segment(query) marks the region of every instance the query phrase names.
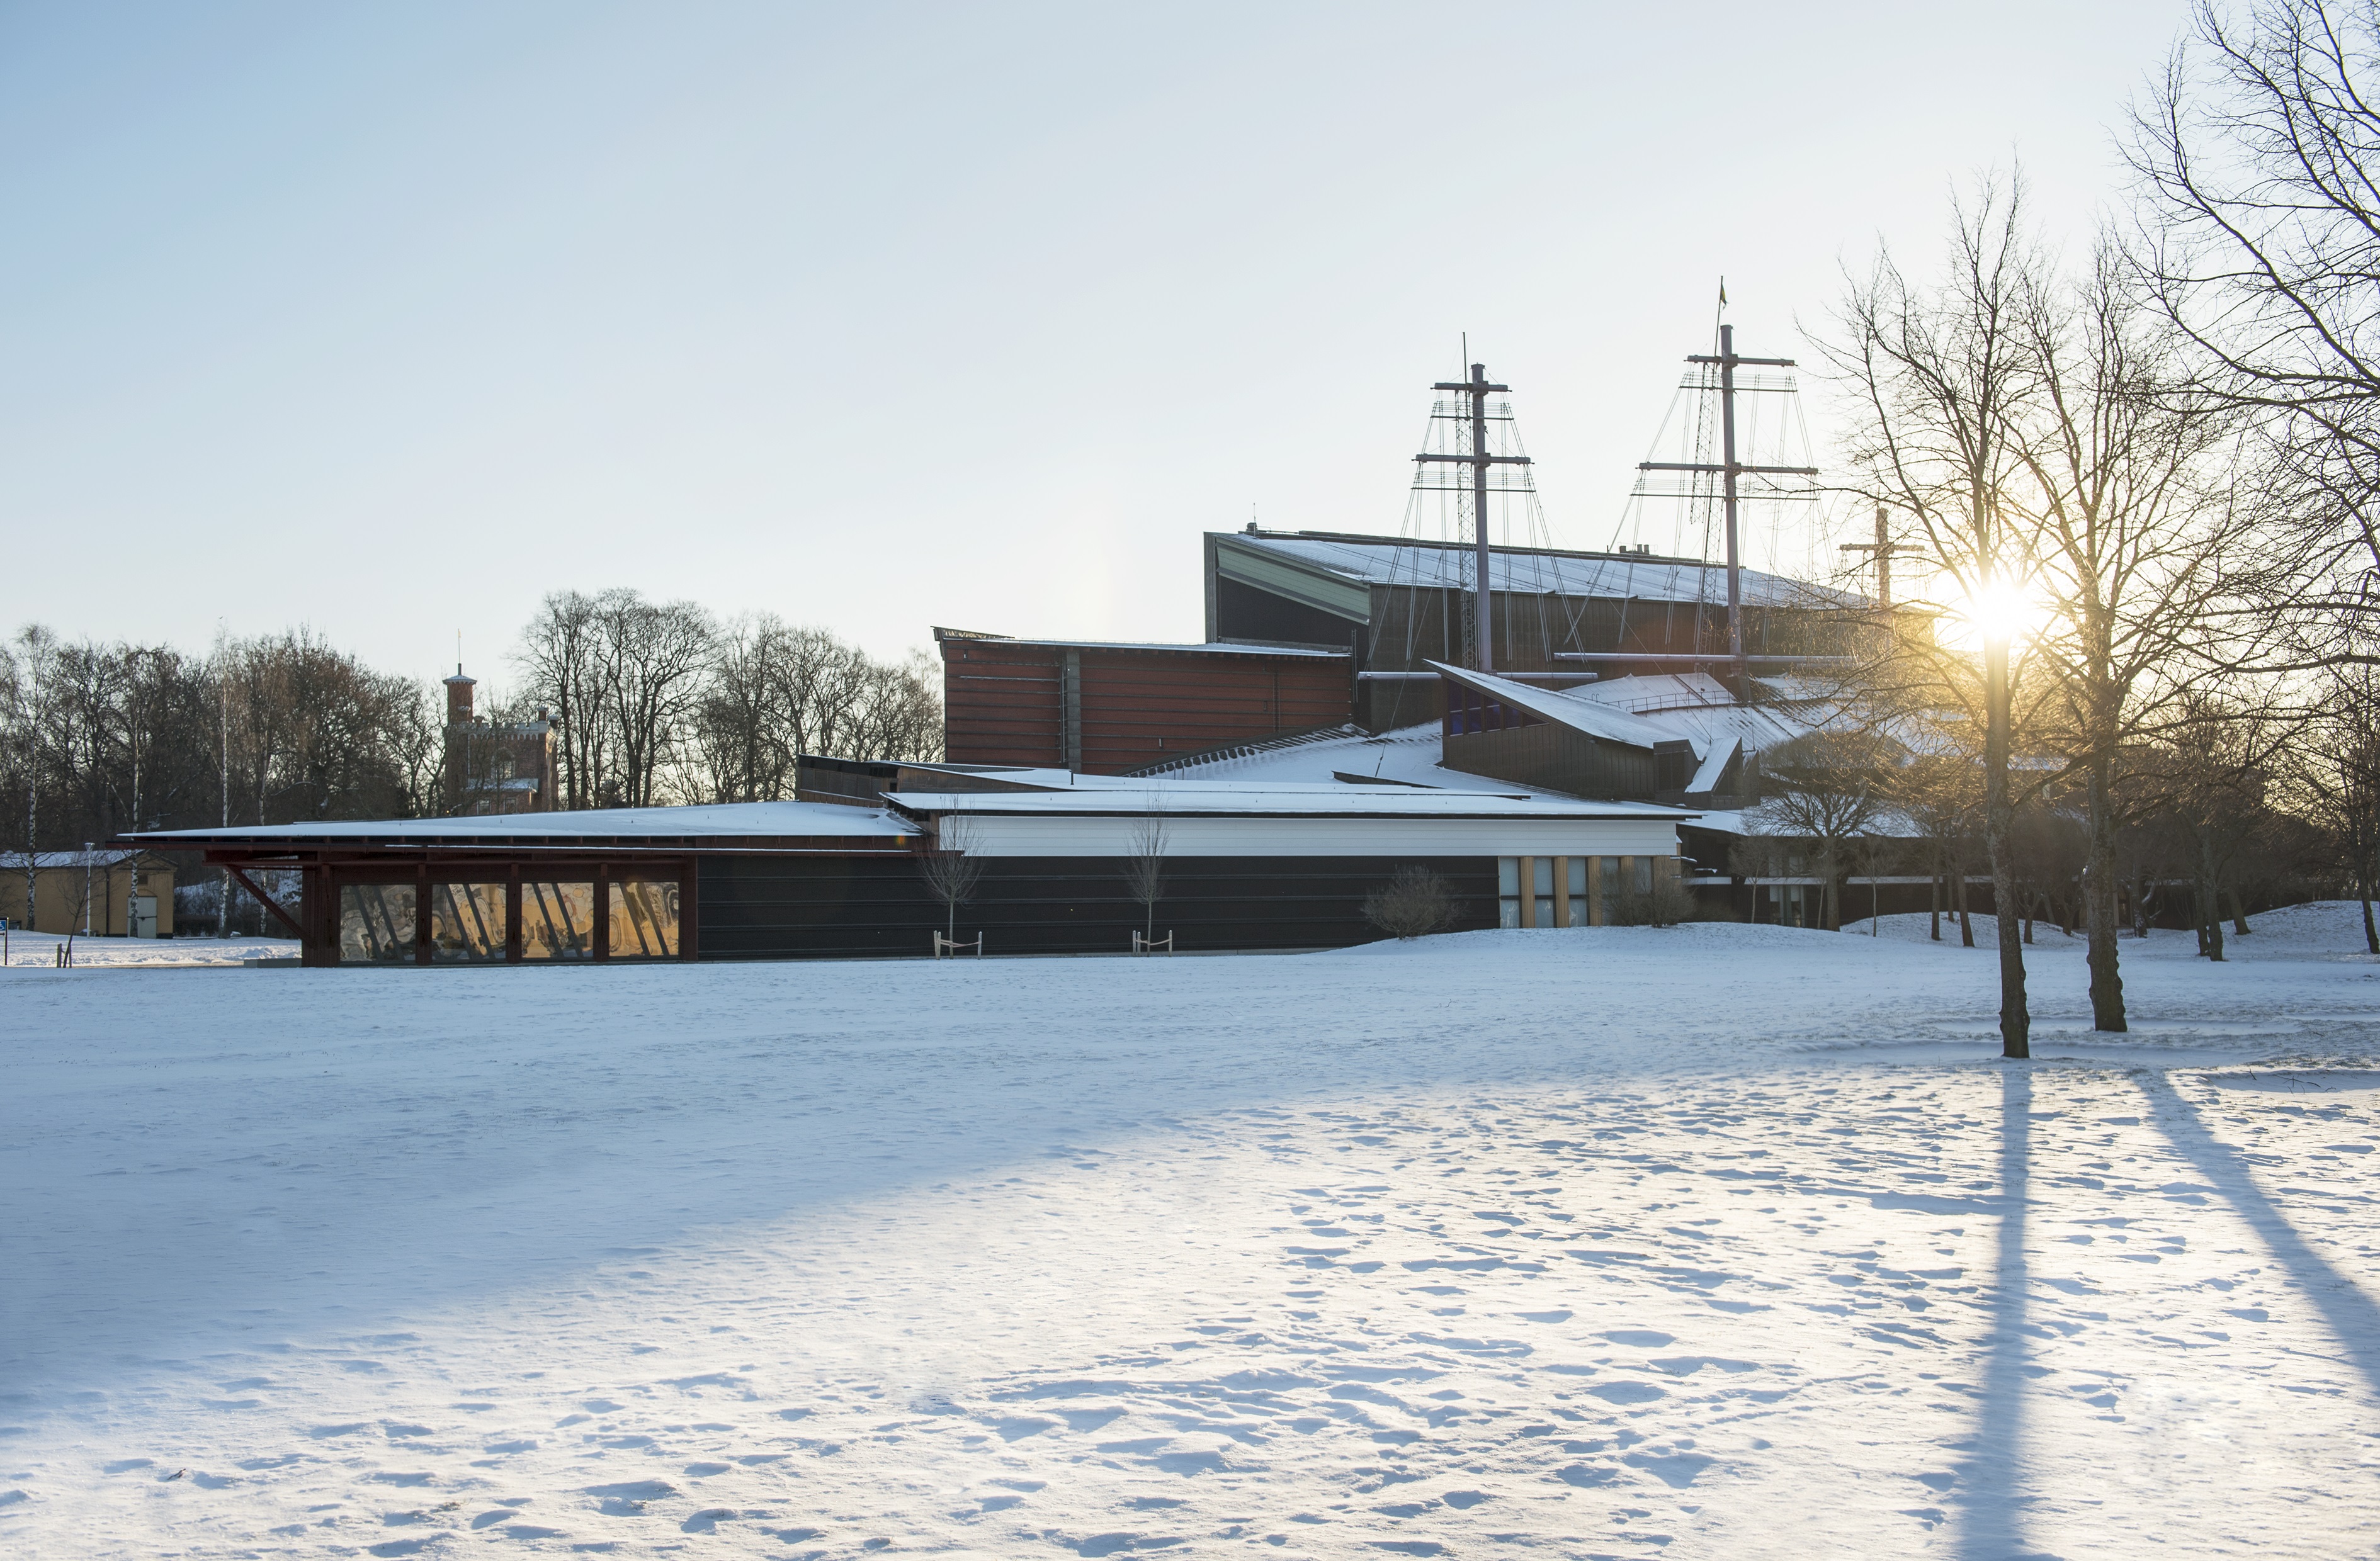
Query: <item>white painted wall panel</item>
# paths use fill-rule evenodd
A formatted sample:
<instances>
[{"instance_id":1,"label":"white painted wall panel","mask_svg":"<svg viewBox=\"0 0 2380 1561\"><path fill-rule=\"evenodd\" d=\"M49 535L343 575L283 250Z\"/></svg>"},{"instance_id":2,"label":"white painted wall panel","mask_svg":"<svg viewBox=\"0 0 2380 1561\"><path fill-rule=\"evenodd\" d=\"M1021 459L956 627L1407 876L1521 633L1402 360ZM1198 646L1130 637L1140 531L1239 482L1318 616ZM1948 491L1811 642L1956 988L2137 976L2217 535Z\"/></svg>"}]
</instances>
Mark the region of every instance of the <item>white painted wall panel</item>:
<instances>
[{"instance_id":1,"label":"white painted wall panel","mask_svg":"<svg viewBox=\"0 0 2380 1561\"><path fill-rule=\"evenodd\" d=\"M1486 819L1177 817L1168 820L1167 855L1178 857L1628 855L1673 855L1679 851L1675 825L1664 820ZM1128 854L1136 820L1123 817L975 815L966 819L971 854L998 857L1116 857Z\"/></svg>"}]
</instances>

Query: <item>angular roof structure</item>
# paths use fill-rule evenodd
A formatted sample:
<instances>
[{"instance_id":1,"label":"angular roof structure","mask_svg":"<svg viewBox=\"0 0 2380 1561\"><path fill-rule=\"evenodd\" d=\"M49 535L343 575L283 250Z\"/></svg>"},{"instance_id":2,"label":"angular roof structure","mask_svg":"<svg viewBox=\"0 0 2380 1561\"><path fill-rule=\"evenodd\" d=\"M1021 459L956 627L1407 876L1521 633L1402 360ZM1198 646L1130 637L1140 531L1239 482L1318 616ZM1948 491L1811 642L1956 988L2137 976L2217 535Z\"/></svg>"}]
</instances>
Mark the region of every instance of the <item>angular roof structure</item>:
<instances>
[{"instance_id":1,"label":"angular roof structure","mask_svg":"<svg viewBox=\"0 0 2380 1561\"><path fill-rule=\"evenodd\" d=\"M1490 550L1490 587L1500 592L1677 602L1726 603L1726 574L1723 564L1677 558L1498 546ZM1333 577L1351 586L1463 589L1469 585L1463 572L1471 549L1462 543L1304 531L1216 533L1220 567L1225 575L1234 574L1234 554L1286 564L1299 571ZM1856 596L1746 568L1741 574L1747 605L1783 607L1838 607L1861 605Z\"/></svg>"}]
</instances>

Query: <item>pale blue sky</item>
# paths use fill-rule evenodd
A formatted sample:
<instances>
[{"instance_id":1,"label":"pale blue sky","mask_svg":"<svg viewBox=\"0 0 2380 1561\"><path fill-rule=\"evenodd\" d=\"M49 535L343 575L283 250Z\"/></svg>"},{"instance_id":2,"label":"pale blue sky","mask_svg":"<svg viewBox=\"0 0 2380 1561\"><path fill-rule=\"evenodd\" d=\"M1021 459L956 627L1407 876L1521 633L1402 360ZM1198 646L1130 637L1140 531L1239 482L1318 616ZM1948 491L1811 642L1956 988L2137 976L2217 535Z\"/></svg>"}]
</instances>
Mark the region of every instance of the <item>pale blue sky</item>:
<instances>
[{"instance_id":1,"label":"pale blue sky","mask_svg":"<svg viewBox=\"0 0 2380 1561\"><path fill-rule=\"evenodd\" d=\"M2021 156L2051 233L2078 248L2118 181L2108 127L2184 19L2178 2L1996 6L788 5L8 6L0 18L0 623L183 642L306 622L388 669L434 675L464 629L467 658L491 675L542 591L621 585L827 625L882 653L924 643L930 622L1023 634L1196 638L1199 532L1245 524L1395 530L1434 380L1456 372L1458 332L1513 391L1558 541L1604 546L1724 272L1743 350L1793 353L1879 236L1930 258L1952 180Z\"/></svg>"}]
</instances>

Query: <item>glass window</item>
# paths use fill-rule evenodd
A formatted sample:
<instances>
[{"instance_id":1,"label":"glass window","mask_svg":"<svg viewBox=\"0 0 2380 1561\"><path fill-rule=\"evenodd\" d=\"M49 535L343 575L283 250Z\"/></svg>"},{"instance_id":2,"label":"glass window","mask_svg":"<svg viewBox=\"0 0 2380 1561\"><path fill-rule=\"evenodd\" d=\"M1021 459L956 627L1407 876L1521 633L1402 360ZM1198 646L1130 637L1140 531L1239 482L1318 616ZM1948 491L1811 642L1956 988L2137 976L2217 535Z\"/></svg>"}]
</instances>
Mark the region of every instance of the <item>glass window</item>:
<instances>
[{"instance_id":1,"label":"glass window","mask_svg":"<svg viewBox=\"0 0 2380 1561\"><path fill-rule=\"evenodd\" d=\"M521 885L522 951L524 960L591 960L594 952L594 886L593 882L529 882Z\"/></svg>"},{"instance_id":2,"label":"glass window","mask_svg":"<svg viewBox=\"0 0 2380 1561\"><path fill-rule=\"evenodd\" d=\"M432 960L441 962L502 962L505 957L506 934L504 886L495 883L434 884L431 888Z\"/></svg>"},{"instance_id":3,"label":"glass window","mask_svg":"<svg viewBox=\"0 0 2380 1561\"><path fill-rule=\"evenodd\" d=\"M609 957L618 959L675 956L678 952L679 886L675 881L613 881L609 887Z\"/></svg>"},{"instance_id":4,"label":"glass window","mask_svg":"<svg viewBox=\"0 0 2380 1561\"><path fill-rule=\"evenodd\" d=\"M1553 892L1554 857L1539 856L1532 859L1533 865L1534 891L1540 896L1550 896Z\"/></svg>"},{"instance_id":5,"label":"glass window","mask_svg":"<svg viewBox=\"0 0 2380 1561\"><path fill-rule=\"evenodd\" d=\"M1499 926L1508 928L1516 928L1521 926L1520 910L1519 859L1514 857L1499 858Z\"/></svg>"},{"instance_id":6,"label":"glass window","mask_svg":"<svg viewBox=\"0 0 2380 1561\"><path fill-rule=\"evenodd\" d=\"M1585 896L1587 886L1587 858L1581 856L1566 857L1569 893L1576 900L1582 900Z\"/></svg>"},{"instance_id":7,"label":"glass window","mask_svg":"<svg viewBox=\"0 0 2380 1561\"><path fill-rule=\"evenodd\" d=\"M345 963L412 962L416 956L416 890L412 885L345 885L340 889L339 960Z\"/></svg>"}]
</instances>

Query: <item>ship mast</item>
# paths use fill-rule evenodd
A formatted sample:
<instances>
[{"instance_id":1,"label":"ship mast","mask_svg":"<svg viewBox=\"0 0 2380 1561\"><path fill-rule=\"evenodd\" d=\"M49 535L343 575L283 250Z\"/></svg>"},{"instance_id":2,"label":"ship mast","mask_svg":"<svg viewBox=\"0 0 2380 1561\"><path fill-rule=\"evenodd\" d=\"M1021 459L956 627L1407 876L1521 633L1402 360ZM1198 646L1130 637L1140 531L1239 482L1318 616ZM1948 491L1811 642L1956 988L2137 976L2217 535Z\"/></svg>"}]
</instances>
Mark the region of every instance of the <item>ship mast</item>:
<instances>
[{"instance_id":1,"label":"ship mast","mask_svg":"<svg viewBox=\"0 0 2380 1561\"><path fill-rule=\"evenodd\" d=\"M1474 586L1475 661L1478 672L1494 672L1490 620L1490 552L1487 498L1488 467L1497 465L1531 466L1527 455L1489 454L1488 396L1491 393L1509 393L1510 386L1488 381L1483 364L1472 363L1468 381L1433 384L1434 391L1460 393L1468 397L1469 451L1418 454L1414 459L1418 466L1435 463L1470 466L1475 578Z\"/></svg>"},{"instance_id":2,"label":"ship mast","mask_svg":"<svg viewBox=\"0 0 2380 1561\"><path fill-rule=\"evenodd\" d=\"M1719 351L1715 355L1690 355L1687 363L1718 368L1723 456L1719 464L1641 462L1639 471L1663 471L1722 477L1723 488L1730 660L1736 690L1740 697L1747 687L1745 650L1742 640L1739 478L1743 475L1815 476L1817 468L1740 464L1737 458L1735 405L1737 368L1743 366L1793 368L1794 359L1741 357L1734 349L1731 323L1719 325Z\"/></svg>"}]
</instances>

